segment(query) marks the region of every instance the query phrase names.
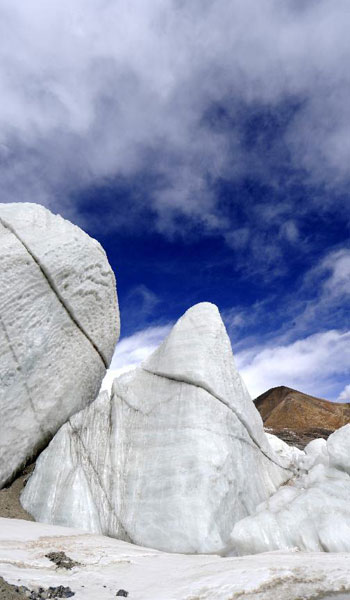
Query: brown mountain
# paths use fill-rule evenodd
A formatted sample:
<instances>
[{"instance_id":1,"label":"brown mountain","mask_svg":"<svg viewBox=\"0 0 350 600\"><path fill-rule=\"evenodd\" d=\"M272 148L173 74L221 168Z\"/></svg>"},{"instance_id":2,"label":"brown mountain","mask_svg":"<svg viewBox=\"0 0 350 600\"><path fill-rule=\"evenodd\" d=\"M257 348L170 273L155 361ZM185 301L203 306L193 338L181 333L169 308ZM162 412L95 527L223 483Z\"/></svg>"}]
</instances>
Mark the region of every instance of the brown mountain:
<instances>
[{"instance_id":1,"label":"brown mountain","mask_svg":"<svg viewBox=\"0 0 350 600\"><path fill-rule=\"evenodd\" d=\"M265 428L291 443L301 446L316 437L326 437L335 430L350 422L350 403L335 403L311 396L287 387L281 386L269 390L255 399L255 404L262 417Z\"/></svg>"}]
</instances>

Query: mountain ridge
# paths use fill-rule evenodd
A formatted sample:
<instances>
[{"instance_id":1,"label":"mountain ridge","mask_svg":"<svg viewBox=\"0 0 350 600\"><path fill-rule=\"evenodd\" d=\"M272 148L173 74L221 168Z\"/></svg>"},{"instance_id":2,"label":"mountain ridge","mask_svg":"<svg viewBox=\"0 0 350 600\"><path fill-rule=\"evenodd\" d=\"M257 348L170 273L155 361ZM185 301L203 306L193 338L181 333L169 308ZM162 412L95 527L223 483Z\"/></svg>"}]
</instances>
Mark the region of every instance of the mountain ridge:
<instances>
[{"instance_id":1,"label":"mountain ridge","mask_svg":"<svg viewBox=\"0 0 350 600\"><path fill-rule=\"evenodd\" d=\"M349 423L350 423L350 403L331 402L302 392L286 386L277 386L268 390L256 398L254 402L263 420L265 428L270 429L276 432L283 430L288 430L295 433L303 433L315 431L320 434L321 433L320 437L325 437L335 430Z\"/></svg>"}]
</instances>

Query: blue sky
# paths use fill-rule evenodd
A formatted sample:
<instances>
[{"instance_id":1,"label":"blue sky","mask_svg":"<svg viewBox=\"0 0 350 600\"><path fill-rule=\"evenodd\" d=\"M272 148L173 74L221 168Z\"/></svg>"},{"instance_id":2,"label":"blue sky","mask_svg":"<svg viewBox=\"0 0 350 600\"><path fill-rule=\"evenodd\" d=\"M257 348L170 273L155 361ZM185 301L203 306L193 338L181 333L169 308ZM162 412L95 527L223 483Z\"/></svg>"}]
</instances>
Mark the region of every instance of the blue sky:
<instances>
[{"instance_id":1,"label":"blue sky","mask_svg":"<svg viewBox=\"0 0 350 600\"><path fill-rule=\"evenodd\" d=\"M112 0L0 1L0 172L3 202L36 201L80 225L103 244L117 276L123 334L111 366L115 374L144 358L162 339L171 325L190 305L203 300L218 304L230 335L238 364L253 397L275 385L288 385L316 395L350 401L350 38L350 6L348 0L285 0L168 0L130 1Z\"/></svg>"}]
</instances>

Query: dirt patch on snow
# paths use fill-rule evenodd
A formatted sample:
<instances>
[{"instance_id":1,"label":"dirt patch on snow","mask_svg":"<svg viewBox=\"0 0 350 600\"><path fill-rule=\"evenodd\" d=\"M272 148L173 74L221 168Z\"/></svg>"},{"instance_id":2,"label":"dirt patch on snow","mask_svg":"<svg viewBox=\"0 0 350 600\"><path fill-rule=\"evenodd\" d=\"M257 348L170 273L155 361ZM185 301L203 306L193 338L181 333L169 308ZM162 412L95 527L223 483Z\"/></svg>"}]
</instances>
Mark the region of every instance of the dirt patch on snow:
<instances>
[{"instance_id":1,"label":"dirt patch on snow","mask_svg":"<svg viewBox=\"0 0 350 600\"><path fill-rule=\"evenodd\" d=\"M25 467L18 477L13 481L11 485L0 490L0 517L8 518L23 519L25 520L34 521L34 519L28 512L24 510L20 503L20 495L29 477L34 469L35 463L32 464ZM2 600L2 596L0 594L0 600Z\"/></svg>"}]
</instances>

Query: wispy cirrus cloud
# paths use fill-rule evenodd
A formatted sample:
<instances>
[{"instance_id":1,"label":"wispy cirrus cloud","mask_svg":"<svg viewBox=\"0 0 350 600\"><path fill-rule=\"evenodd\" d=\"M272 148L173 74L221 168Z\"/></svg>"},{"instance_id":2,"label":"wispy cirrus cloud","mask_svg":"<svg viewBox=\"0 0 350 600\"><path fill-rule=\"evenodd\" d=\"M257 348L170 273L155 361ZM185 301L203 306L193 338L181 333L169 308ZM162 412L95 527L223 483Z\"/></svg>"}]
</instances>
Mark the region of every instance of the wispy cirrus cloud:
<instances>
[{"instance_id":1,"label":"wispy cirrus cloud","mask_svg":"<svg viewBox=\"0 0 350 600\"><path fill-rule=\"evenodd\" d=\"M284 290L278 287L276 292L272 289L270 294L248 306L234 306L223 311L223 316L230 335L240 350L256 344L256 333L259 338L260 342L274 340L276 344L287 344L308 334L340 328L344 329L350 328L350 248L342 247L327 252L318 263L308 270L300 274L296 287L292 290Z\"/></svg>"},{"instance_id":2,"label":"wispy cirrus cloud","mask_svg":"<svg viewBox=\"0 0 350 600\"><path fill-rule=\"evenodd\" d=\"M349 385L342 390L350 375L350 250L346 248L339 248L329 252L312 268L303 275L297 291L278 302L275 297L267 298L246 309L237 311L233 308L223 313L231 336L237 344L236 360L253 398L262 393L268 388L283 385L333 400L348 401ZM262 320L266 325L265 332L261 327Z\"/></svg>"}]
</instances>

